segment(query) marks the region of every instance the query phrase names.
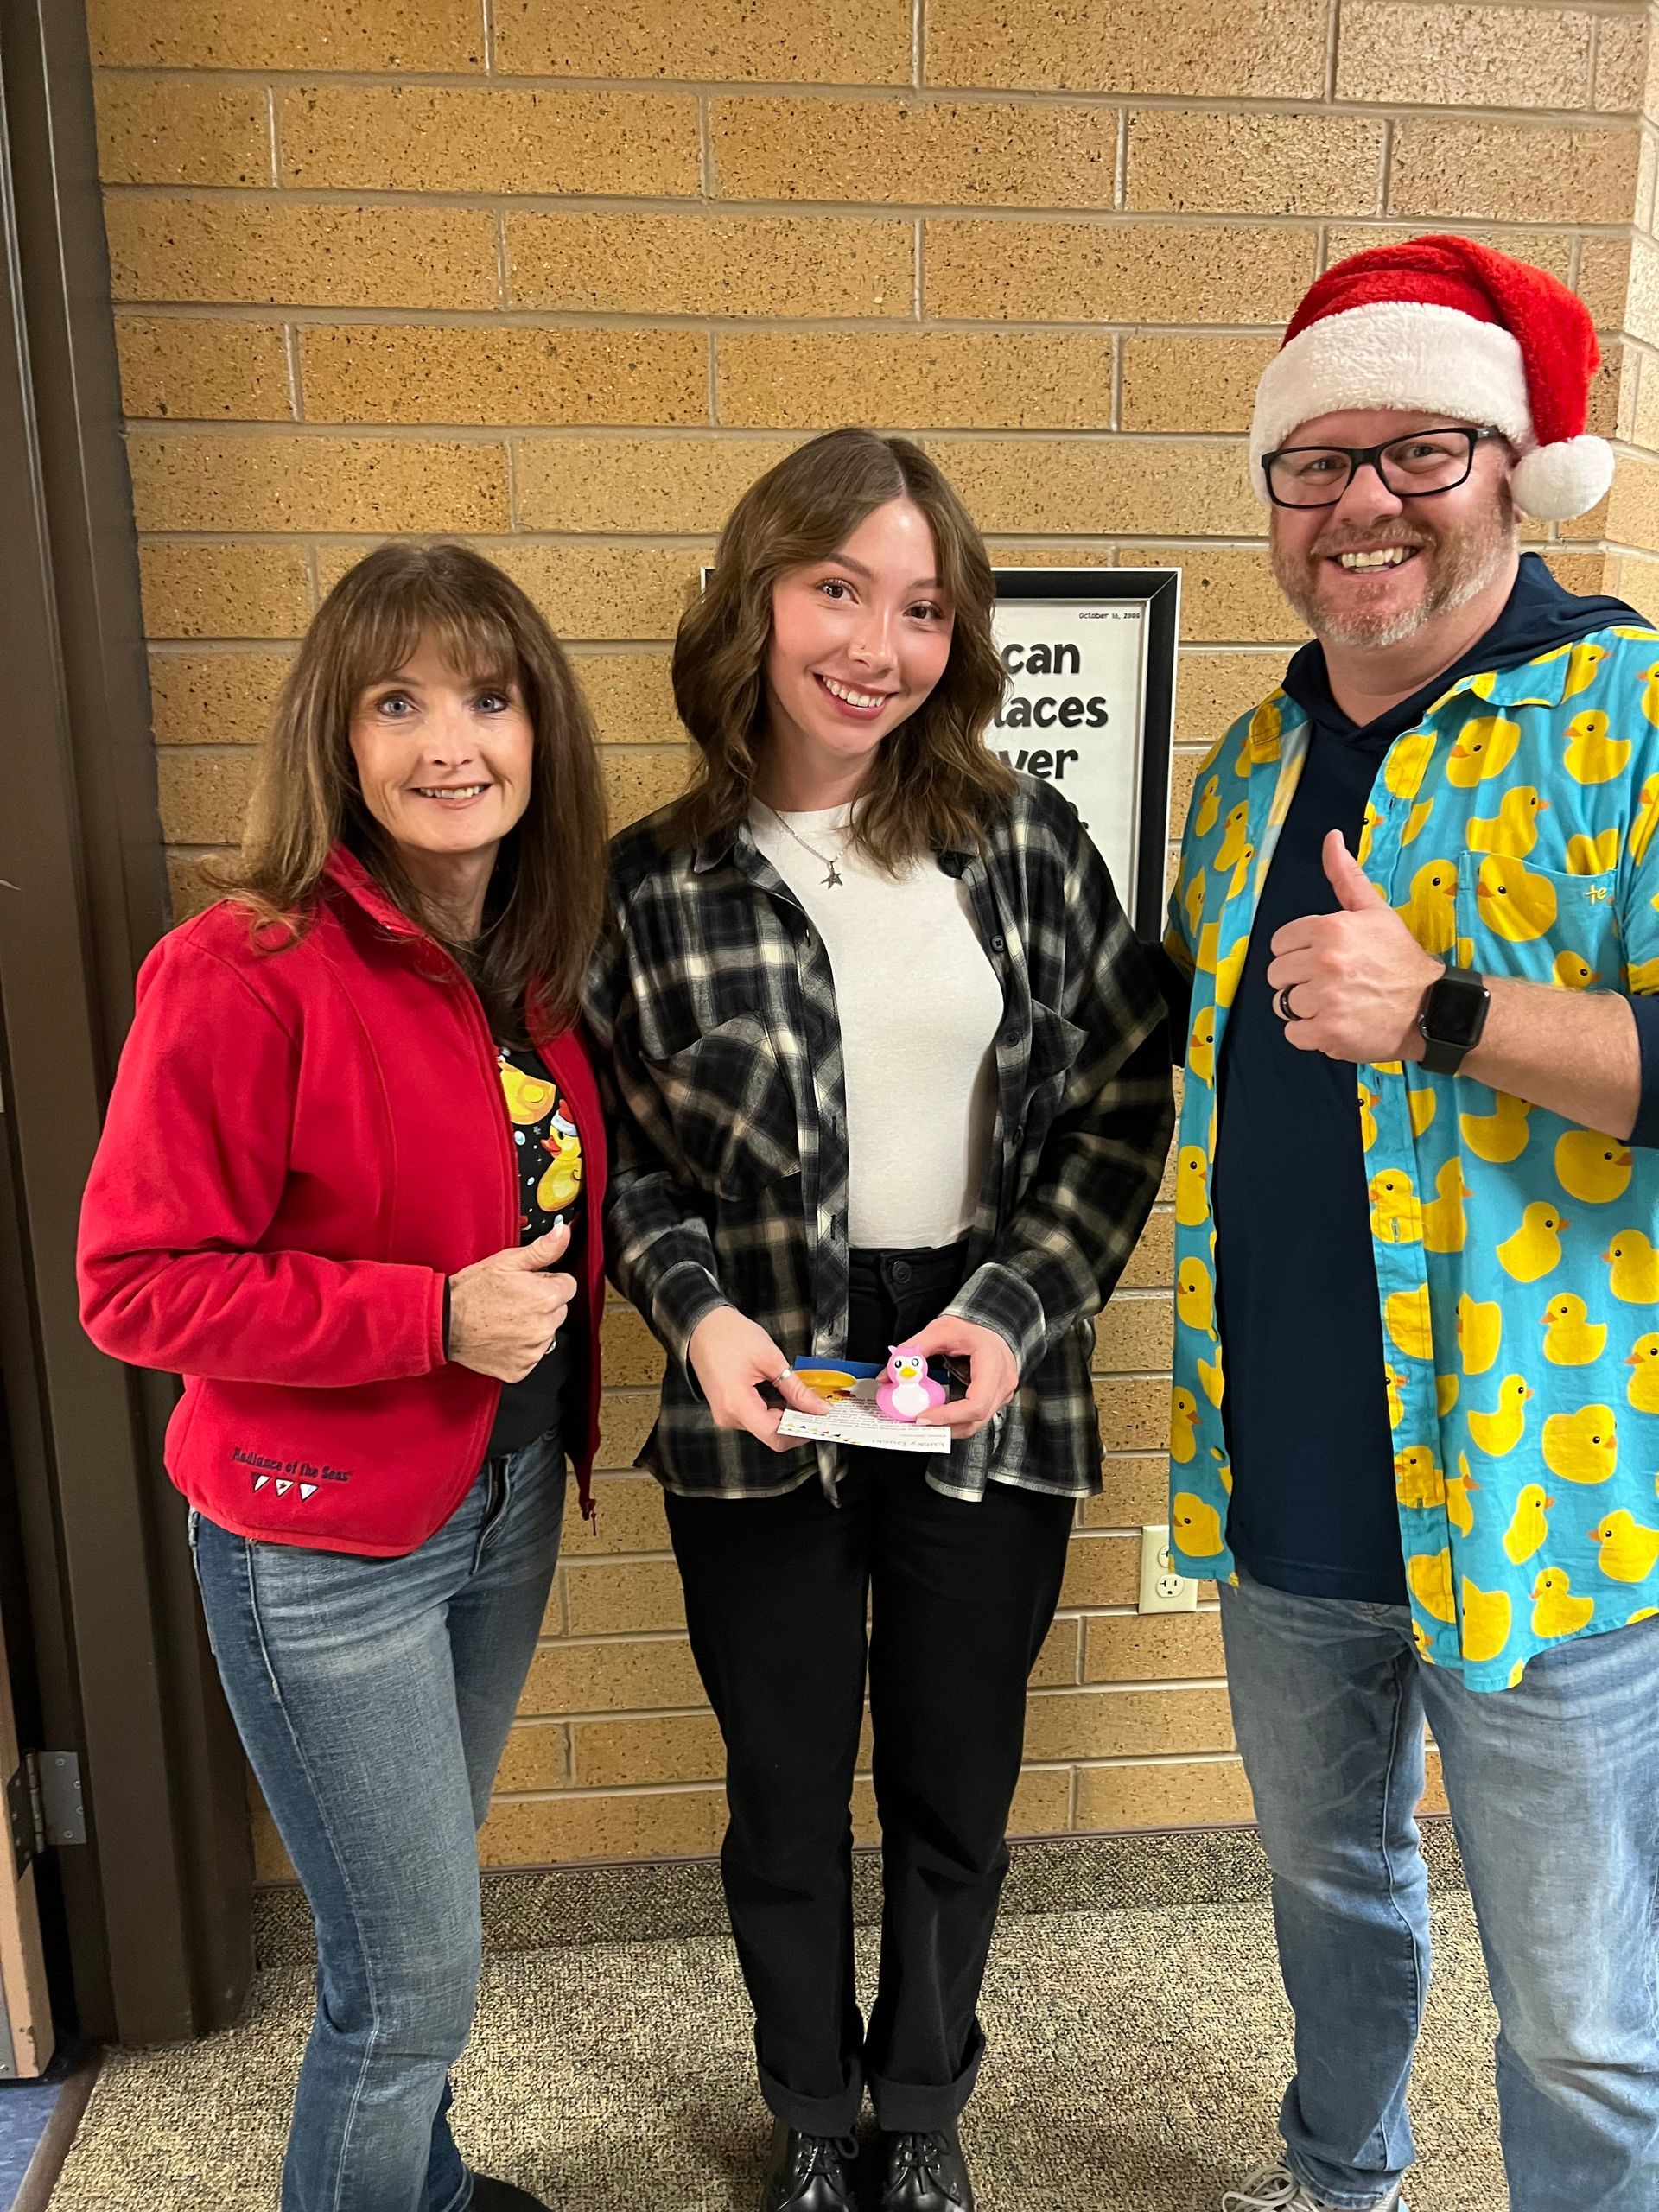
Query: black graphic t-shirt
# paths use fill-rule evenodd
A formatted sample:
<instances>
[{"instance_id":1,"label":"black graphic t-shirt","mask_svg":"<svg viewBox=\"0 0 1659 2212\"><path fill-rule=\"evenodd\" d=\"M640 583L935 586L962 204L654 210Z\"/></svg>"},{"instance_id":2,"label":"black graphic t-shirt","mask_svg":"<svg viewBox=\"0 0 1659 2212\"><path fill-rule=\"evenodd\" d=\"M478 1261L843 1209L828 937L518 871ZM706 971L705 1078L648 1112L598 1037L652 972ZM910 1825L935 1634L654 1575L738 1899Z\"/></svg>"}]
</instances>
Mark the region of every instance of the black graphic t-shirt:
<instances>
[{"instance_id":1,"label":"black graphic t-shirt","mask_svg":"<svg viewBox=\"0 0 1659 2212\"><path fill-rule=\"evenodd\" d=\"M582 1156L579 1134L554 1079L534 1049L498 1046L498 1065L518 1160L520 1241L528 1243L564 1221L571 1229L570 1243L559 1271L576 1274L582 1224ZM574 1364L569 1346L574 1314L569 1316L550 1352L520 1382L505 1385L487 1447L488 1457L515 1451L560 1423L563 1394Z\"/></svg>"}]
</instances>

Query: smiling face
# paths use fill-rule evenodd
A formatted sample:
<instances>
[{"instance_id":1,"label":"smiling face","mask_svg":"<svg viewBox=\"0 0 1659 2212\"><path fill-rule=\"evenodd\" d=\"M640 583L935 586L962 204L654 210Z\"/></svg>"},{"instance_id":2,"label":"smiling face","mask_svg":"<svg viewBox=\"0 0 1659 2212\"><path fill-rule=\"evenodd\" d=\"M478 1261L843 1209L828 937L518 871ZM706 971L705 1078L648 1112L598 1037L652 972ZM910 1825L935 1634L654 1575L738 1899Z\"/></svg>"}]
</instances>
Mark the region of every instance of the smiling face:
<instances>
[{"instance_id":1,"label":"smiling face","mask_svg":"<svg viewBox=\"0 0 1659 2212\"><path fill-rule=\"evenodd\" d=\"M530 797L534 734L518 679L466 677L448 664L430 639L423 637L396 674L365 687L351 713L349 740L365 805L397 847L399 857L420 889L451 906L476 887L480 900L500 842L524 815Z\"/></svg>"},{"instance_id":2,"label":"smiling face","mask_svg":"<svg viewBox=\"0 0 1659 2212\"><path fill-rule=\"evenodd\" d=\"M765 790L784 805L831 805L854 794L884 740L920 708L944 676L950 649L954 613L940 582L932 532L919 506L901 497L874 509L832 555L785 573L773 588L771 634L763 673L766 711Z\"/></svg>"},{"instance_id":3,"label":"smiling face","mask_svg":"<svg viewBox=\"0 0 1659 2212\"><path fill-rule=\"evenodd\" d=\"M1477 444L1470 475L1460 486L1429 497L1400 497L1389 490L1371 467L1357 471L1335 506L1271 509L1270 546L1275 578L1294 610L1323 642L1338 646L1381 648L1396 645L1464 605L1498 576L1513 556L1516 527L1507 481L1513 458L1501 439ZM1329 445L1360 448L1448 423L1445 416L1382 409L1329 413L1301 424L1283 442L1287 446Z\"/></svg>"}]
</instances>

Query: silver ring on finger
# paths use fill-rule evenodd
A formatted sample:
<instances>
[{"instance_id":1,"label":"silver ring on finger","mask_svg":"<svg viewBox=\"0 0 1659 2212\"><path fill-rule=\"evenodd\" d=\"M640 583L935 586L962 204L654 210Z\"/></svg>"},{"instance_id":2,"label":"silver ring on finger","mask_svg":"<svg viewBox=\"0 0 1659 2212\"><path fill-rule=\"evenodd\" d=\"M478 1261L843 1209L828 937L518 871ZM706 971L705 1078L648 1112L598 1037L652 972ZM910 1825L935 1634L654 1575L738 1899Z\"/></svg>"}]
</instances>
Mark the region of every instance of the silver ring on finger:
<instances>
[{"instance_id":1,"label":"silver ring on finger","mask_svg":"<svg viewBox=\"0 0 1659 2212\"><path fill-rule=\"evenodd\" d=\"M1275 996L1275 1010L1282 1020L1287 1024L1297 1021L1304 1018L1296 1014L1291 1001L1291 994L1295 985L1282 987Z\"/></svg>"}]
</instances>

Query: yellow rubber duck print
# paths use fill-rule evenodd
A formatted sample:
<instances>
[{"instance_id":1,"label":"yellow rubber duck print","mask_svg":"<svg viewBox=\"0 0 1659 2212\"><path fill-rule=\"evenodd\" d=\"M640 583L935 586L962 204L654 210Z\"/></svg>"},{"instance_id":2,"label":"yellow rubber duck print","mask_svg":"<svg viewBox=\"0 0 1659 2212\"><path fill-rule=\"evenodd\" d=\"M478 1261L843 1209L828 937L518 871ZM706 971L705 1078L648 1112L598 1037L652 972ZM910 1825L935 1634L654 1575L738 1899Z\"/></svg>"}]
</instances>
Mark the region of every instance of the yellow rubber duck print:
<instances>
[{"instance_id":1,"label":"yellow rubber duck print","mask_svg":"<svg viewBox=\"0 0 1659 2212\"><path fill-rule=\"evenodd\" d=\"M1243 894L1249 880L1249 869L1255 857L1256 848L1248 841L1242 849L1224 896L1226 900L1236 899Z\"/></svg>"},{"instance_id":2,"label":"yellow rubber duck print","mask_svg":"<svg viewBox=\"0 0 1659 2212\"><path fill-rule=\"evenodd\" d=\"M1356 857L1362 867L1366 866L1372 850L1375 831L1384 817L1376 811L1370 801L1367 798L1363 815L1360 834L1356 849Z\"/></svg>"},{"instance_id":3,"label":"yellow rubber duck print","mask_svg":"<svg viewBox=\"0 0 1659 2212\"><path fill-rule=\"evenodd\" d=\"M1281 693L1275 693L1259 705L1251 716L1241 756L1239 773L1244 773L1249 765L1266 766L1280 759L1282 723Z\"/></svg>"},{"instance_id":4,"label":"yellow rubber duck print","mask_svg":"<svg viewBox=\"0 0 1659 2212\"><path fill-rule=\"evenodd\" d=\"M1409 1589L1423 1609L1435 1619L1448 1624L1455 1619L1450 1550L1443 1548L1437 1554L1414 1554L1408 1561L1407 1574Z\"/></svg>"},{"instance_id":5,"label":"yellow rubber duck print","mask_svg":"<svg viewBox=\"0 0 1659 2212\"><path fill-rule=\"evenodd\" d=\"M1497 1410L1489 1414L1471 1410L1467 1416L1469 1432L1477 1446L1488 1457L1501 1457L1511 1452L1520 1440L1525 1427L1525 1407L1535 1394L1522 1375L1514 1372L1503 1378L1498 1388Z\"/></svg>"},{"instance_id":6,"label":"yellow rubber duck print","mask_svg":"<svg viewBox=\"0 0 1659 2212\"><path fill-rule=\"evenodd\" d=\"M1598 1563L1601 1572L1612 1580L1632 1584L1646 1580L1659 1562L1659 1531L1641 1526L1629 1510L1620 1510L1609 1514L1589 1533L1599 1548Z\"/></svg>"},{"instance_id":7,"label":"yellow rubber duck print","mask_svg":"<svg viewBox=\"0 0 1659 2212\"><path fill-rule=\"evenodd\" d=\"M1598 974L1580 954L1570 950L1564 950L1556 956L1552 972L1554 983L1560 988L1577 990L1586 989L1598 980Z\"/></svg>"},{"instance_id":8,"label":"yellow rubber duck print","mask_svg":"<svg viewBox=\"0 0 1659 2212\"><path fill-rule=\"evenodd\" d=\"M1510 1637L1513 1605L1507 1592L1483 1592L1465 1576L1461 1579L1463 1617L1461 1636L1462 1656L1472 1663L1487 1662L1500 1656Z\"/></svg>"},{"instance_id":9,"label":"yellow rubber duck print","mask_svg":"<svg viewBox=\"0 0 1659 2212\"><path fill-rule=\"evenodd\" d=\"M1209 1270L1202 1261L1190 1255L1180 1262L1176 1281L1176 1306L1179 1318L1185 1325L1206 1336L1213 1335L1213 1289Z\"/></svg>"},{"instance_id":10,"label":"yellow rubber duck print","mask_svg":"<svg viewBox=\"0 0 1659 2212\"><path fill-rule=\"evenodd\" d=\"M1211 774L1201 787L1192 827L1194 837L1206 838L1214 829L1218 817L1219 807L1220 778Z\"/></svg>"},{"instance_id":11,"label":"yellow rubber duck print","mask_svg":"<svg viewBox=\"0 0 1659 2212\"><path fill-rule=\"evenodd\" d=\"M1456 1407L1460 1391L1460 1377L1455 1373L1436 1375L1437 1417L1443 1419Z\"/></svg>"},{"instance_id":12,"label":"yellow rubber duck print","mask_svg":"<svg viewBox=\"0 0 1659 2212\"><path fill-rule=\"evenodd\" d=\"M1547 1541L1548 1534L1548 1513L1556 1503L1538 1483L1523 1486L1503 1541L1504 1552L1513 1564L1522 1565L1531 1560Z\"/></svg>"},{"instance_id":13,"label":"yellow rubber duck print","mask_svg":"<svg viewBox=\"0 0 1659 2212\"><path fill-rule=\"evenodd\" d=\"M1591 709L1582 712L1567 725L1564 763L1568 773L1582 785L1593 785L1609 782L1623 772L1633 751L1630 741L1608 738L1609 718L1605 712Z\"/></svg>"},{"instance_id":14,"label":"yellow rubber duck print","mask_svg":"<svg viewBox=\"0 0 1659 2212\"><path fill-rule=\"evenodd\" d=\"M1602 1356L1609 1332L1606 1325L1588 1322L1586 1300L1574 1294L1562 1293L1552 1300L1543 1313L1545 1358L1557 1366L1579 1366L1591 1363Z\"/></svg>"},{"instance_id":15,"label":"yellow rubber duck print","mask_svg":"<svg viewBox=\"0 0 1659 2212\"><path fill-rule=\"evenodd\" d=\"M1562 703L1589 688L1604 660L1608 658L1608 650L1586 639L1572 645L1567 653L1567 674L1562 694Z\"/></svg>"},{"instance_id":16,"label":"yellow rubber duck print","mask_svg":"<svg viewBox=\"0 0 1659 2212\"><path fill-rule=\"evenodd\" d=\"M1217 963L1215 996L1217 1006L1224 1009L1230 1007L1242 976L1249 945L1248 935L1242 935L1230 951Z\"/></svg>"},{"instance_id":17,"label":"yellow rubber duck print","mask_svg":"<svg viewBox=\"0 0 1659 2212\"><path fill-rule=\"evenodd\" d=\"M1447 1478L1446 1484L1446 1503L1447 1516L1452 1526L1465 1538L1472 1533L1475 1517L1473 1506L1470 1493L1481 1488L1470 1473L1466 1456L1460 1452L1459 1455L1459 1474Z\"/></svg>"},{"instance_id":18,"label":"yellow rubber duck print","mask_svg":"<svg viewBox=\"0 0 1659 2212\"><path fill-rule=\"evenodd\" d=\"M1196 1454L1195 1423L1197 1414L1197 1402L1191 1392L1177 1386L1173 1391L1170 1449L1172 1457L1182 1465L1191 1462Z\"/></svg>"},{"instance_id":19,"label":"yellow rubber duck print","mask_svg":"<svg viewBox=\"0 0 1659 2212\"><path fill-rule=\"evenodd\" d=\"M1398 1428L1403 1418L1404 1410L1402 1388L1407 1378L1390 1364L1385 1363L1385 1378L1388 1411L1391 1428Z\"/></svg>"},{"instance_id":20,"label":"yellow rubber duck print","mask_svg":"<svg viewBox=\"0 0 1659 2212\"><path fill-rule=\"evenodd\" d=\"M498 1059L499 1072L511 1122L518 1127L532 1126L546 1117L558 1093L553 1081L531 1077L504 1058Z\"/></svg>"},{"instance_id":21,"label":"yellow rubber duck print","mask_svg":"<svg viewBox=\"0 0 1659 2212\"><path fill-rule=\"evenodd\" d=\"M1461 1369L1465 1377L1486 1373L1494 1364L1500 1348L1502 1331L1502 1310L1497 1301L1476 1301L1465 1293L1459 1295L1457 1309L1457 1333Z\"/></svg>"},{"instance_id":22,"label":"yellow rubber duck print","mask_svg":"<svg viewBox=\"0 0 1659 2212\"><path fill-rule=\"evenodd\" d=\"M1181 902L1186 917L1189 931L1196 940L1201 930L1203 912L1206 893L1206 878L1200 864L1181 895Z\"/></svg>"},{"instance_id":23,"label":"yellow rubber duck print","mask_svg":"<svg viewBox=\"0 0 1659 2212\"><path fill-rule=\"evenodd\" d=\"M1396 910L1424 951L1441 956L1452 950L1456 936L1454 902L1458 875L1454 863L1436 860L1421 866L1413 876L1408 899Z\"/></svg>"},{"instance_id":24,"label":"yellow rubber duck print","mask_svg":"<svg viewBox=\"0 0 1659 2212\"><path fill-rule=\"evenodd\" d=\"M1407 1177L1397 1170L1388 1170L1373 1178L1368 1188L1371 1204L1370 1224L1373 1235L1382 1243L1403 1244L1423 1240L1423 1211Z\"/></svg>"},{"instance_id":25,"label":"yellow rubber duck print","mask_svg":"<svg viewBox=\"0 0 1659 2212\"><path fill-rule=\"evenodd\" d=\"M1455 1156L1443 1163L1436 1177L1436 1198L1423 1202L1421 1208L1421 1236L1427 1250L1437 1254L1461 1253L1466 1243L1466 1221L1463 1203L1473 1195L1464 1179L1461 1160Z\"/></svg>"},{"instance_id":26,"label":"yellow rubber duck print","mask_svg":"<svg viewBox=\"0 0 1659 2212\"><path fill-rule=\"evenodd\" d=\"M1427 729L1408 732L1395 740L1387 756L1383 771L1384 787L1395 797L1408 800L1415 800L1435 744L1434 733Z\"/></svg>"},{"instance_id":27,"label":"yellow rubber duck print","mask_svg":"<svg viewBox=\"0 0 1659 2212\"><path fill-rule=\"evenodd\" d=\"M1216 1509L1191 1493L1178 1493L1172 1501L1172 1521L1174 1540L1179 1549L1190 1557L1207 1558L1217 1555L1225 1548L1221 1518Z\"/></svg>"},{"instance_id":28,"label":"yellow rubber duck print","mask_svg":"<svg viewBox=\"0 0 1659 2212\"><path fill-rule=\"evenodd\" d=\"M1213 1007L1205 1007L1196 1015L1188 1046L1187 1065L1189 1071L1207 1084L1213 1086L1215 1070L1215 1041L1216 1014Z\"/></svg>"},{"instance_id":29,"label":"yellow rubber duck print","mask_svg":"<svg viewBox=\"0 0 1659 2212\"><path fill-rule=\"evenodd\" d=\"M1619 1230L1600 1256L1610 1267L1610 1288L1614 1297L1630 1304L1659 1304L1659 1255L1646 1235L1639 1229L1629 1228Z\"/></svg>"},{"instance_id":30,"label":"yellow rubber duck print","mask_svg":"<svg viewBox=\"0 0 1659 2212\"><path fill-rule=\"evenodd\" d=\"M1499 714L1472 719L1464 726L1446 762L1446 780L1457 789L1470 790L1501 773L1515 754L1521 733L1519 724Z\"/></svg>"},{"instance_id":31,"label":"yellow rubber duck print","mask_svg":"<svg viewBox=\"0 0 1659 2212\"><path fill-rule=\"evenodd\" d=\"M1211 863L1212 870L1220 874L1228 874L1236 867L1245 845L1249 817L1249 803L1241 799L1229 812L1224 822L1223 836Z\"/></svg>"},{"instance_id":32,"label":"yellow rubber duck print","mask_svg":"<svg viewBox=\"0 0 1659 2212\"><path fill-rule=\"evenodd\" d=\"M1573 1597L1569 1575L1561 1568L1550 1567L1539 1573L1533 1586L1532 1632L1541 1639L1553 1639L1576 1634L1587 1625L1594 1612L1594 1599Z\"/></svg>"},{"instance_id":33,"label":"yellow rubber duck print","mask_svg":"<svg viewBox=\"0 0 1659 2212\"><path fill-rule=\"evenodd\" d=\"M549 1135L542 1140L543 1147L550 1156L550 1164L543 1173L537 1191L537 1204L544 1212L557 1213L574 1202L581 1186L582 1173L582 1154L575 1123L556 1112L551 1123Z\"/></svg>"},{"instance_id":34,"label":"yellow rubber duck print","mask_svg":"<svg viewBox=\"0 0 1659 2212\"><path fill-rule=\"evenodd\" d=\"M1481 863L1476 887L1478 911L1487 929L1510 942L1529 942L1545 935L1557 918L1557 897L1553 883L1541 874L1529 874L1518 861L1490 855Z\"/></svg>"},{"instance_id":35,"label":"yellow rubber duck print","mask_svg":"<svg viewBox=\"0 0 1659 2212\"><path fill-rule=\"evenodd\" d=\"M1431 798L1419 800L1411 807L1405 827L1402 833L1402 846L1408 846L1414 842L1433 812L1434 800Z\"/></svg>"},{"instance_id":36,"label":"yellow rubber duck print","mask_svg":"<svg viewBox=\"0 0 1659 2212\"><path fill-rule=\"evenodd\" d=\"M1545 1463L1553 1474L1575 1484L1592 1485L1609 1480L1617 1465L1618 1441L1613 1410L1605 1405L1592 1404L1573 1414L1555 1414L1544 1420L1541 1445Z\"/></svg>"},{"instance_id":37,"label":"yellow rubber duck print","mask_svg":"<svg viewBox=\"0 0 1659 2212\"><path fill-rule=\"evenodd\" d=\"M1554 1205L1546 1201L1534 1201L1525 1207L1520 1226L1497 1247L1497 1256L1505 1271L1516 1280L1527 1284L1537 1281L1557 1267L1562 1256L1559 1232L1571 1224Z\"/></svg>"},{"instance_id":38,"label":"yellow rubber duck print","mask_svg":"<svg viewBox=\"0 0 1659 2212\"><path fill-rule=\"evenodd\" d=\"M1357 1086L1363 1148L1368 1152L1376 1145L1378 1134L1375 1109L1380 1102L1380 1095L1370 1090L1363 1082Z\"/></svg>"},{"instance_id":39,"label":"yellow rubber duck print","mask_svg":"<svg viewBox=\"0 0 1659 2212\"><path fill-rule=\"evenodd\" d=\"M1424 1446L1412 1446L1395 1455L1394 1463L1397 1500L1401 1506L1412 1509L1425 1509L1444 1503L1446 1493L1445 1478L1432 1452Z\"/></svg>"},{"instance_id":40,"label":"yellow rubber duck print","mask_svg":"<svg viewBox=\"0 0 1659 2212\"><path fill-rule=\"evenodd\" d=\"M1639 863L1644 859L1659 819L1659 772L1649 775L1642 785L1637 810L1630 830L1628 849L1630 861ZM1649 721L1656 719L1649 714Z\"/></svg>"},{"instance_id":41,"label":"yellow rubber duck print","mask_svg":"<svg viewBox=\"0 0 1659 2212\"><path fill-rule=\"evenodd\" d=\"M1531 853L1538 837L1537 816L1550 806L1532 785L1513 787L1504 794L1494 816L1471 819L1465 834L1468 850L1506 855L1523 858Z\"/></svg>"},{"instance_id":42,"label":"yellow rubber duck print","mask_svg":"<svg viewBox=\"0 0 1659 2212\"><path fill-rule=\"evenodd\" d=\"M1568 841L1566 855L1567 871L1573 875L1592 876L1610 872L1617 867L1620 836L1619 825L1612 824L1599 835L1576 834Z\"/></svg>"},{"instance_id":43,"label":"yellow rubber duck print","mask_svg":"<svg viewBox=\"0 0 1659 2212\"><path fill-rule=\"evenodd\" d=\"M1501 1091L1493 1092L1494 1106L1491 1115L1459 1114L1459 1127L1463 1141L1478 1157L1494 1165L1512 1164L1526 1148L1529 1135L1529 1121L1531 1105Z\"/></svg>"},{"instance_id":44,"label":"yellow rubber duck print","mask_svg":"<svg viewBox=\"0 0 1659 2212\"><path fill-rule=\"evenodd\" d=\"M1586 1204L1608 1205L1622 1197L1630 1180L1633 1154L1622 1142L1604 1134L1573 1128L1559 1138L1554 1153L1555 1174L1563 1189L1571 1197Z\"/></svg>"},{"instance_id":45,"label":"yellow rubber duck print","mask_svg":"<svg viewBox=\"0 0 1659 2212\"><path fill-rule=\"evenodd\" d=\"M1408 1089L1408 1109L1414 1138L1421 1138L1433 1123L1438 1106L1438 1093L1430 1087Z\"/></svg>"},{"instance_id":46,"label":"yellow rubber duck print","mask_svg":"<svg viewBox=\"0 0 1659 2212\"><path fill-rule=\"evenodd\" d=\"M1181 1226L1199 1227L1209 1218L1210 1210L1207 1186L1208 1163L1202 1147L1188 1145L1178 1152L1175 1183L1175 1219Z\"/></svg>"},{"instance_id":47,"label":"yellow rubber duck print","mask_svg":"<svg viewBox=\"0 0 1659 2212\"><path fill-rule=\"evenodd\" d=\"M1195 956L1195 964L1198 973L1215 974L1219 955L1220 921L1216 920L1204 924L1198 935Z\"/></svg>"},{"instance_id":48,"label":"yellow rubber duck print","mask_svg":"<svg viewBox=\"0 0 1659 2212\"><path fill-rule=\"evenodd\" d=\"M1214 1363L1210 1363L1200 1357L1197 1361L1197 1371L1201 1388L1211 1405L1219 1408L1224 1394L1224 1383L1222 1346L1217 1341Z\"/></svg>"},{"instance_id":49,"label":"yellow rubber duck print","mask_svg":"<svg viewBox=\"0 0 1659 2212\"><path fill-rule=\"evenodd\" d=\"M1388 1334L1397 1350L1408 1357L1427 1361L1433 1358L1432 1322L1427 1287L1424 1284L1413 1290L1391 1293L1384 1301L1384 1319Z\"/></svg>"},{"instance_id":50,"label":"yellow rubber duck print","mask_svg":"<svg viewBox=\"0 0 1659 2212\"><path fill-rule=\"evenodd\" d=\"M1624 1363L1633 1370L1627 1389L1627 1398L1634 1409L1647 1414L1659 1414L1659 1333L1649 1333L1637 1338Z\"/></svg>"},{"instance_id":51,"label":"yellow rubber duck print","mask_svg":"<svg viewBox=\"0 0 1659 2212\"><path fill-rule=\"evenodd\" d=\"M1628 969L1628 981L1631 990L1638 995L1653 995L1659 992L1659 957L1634 963Z\"/></svg>"}]
</instances>

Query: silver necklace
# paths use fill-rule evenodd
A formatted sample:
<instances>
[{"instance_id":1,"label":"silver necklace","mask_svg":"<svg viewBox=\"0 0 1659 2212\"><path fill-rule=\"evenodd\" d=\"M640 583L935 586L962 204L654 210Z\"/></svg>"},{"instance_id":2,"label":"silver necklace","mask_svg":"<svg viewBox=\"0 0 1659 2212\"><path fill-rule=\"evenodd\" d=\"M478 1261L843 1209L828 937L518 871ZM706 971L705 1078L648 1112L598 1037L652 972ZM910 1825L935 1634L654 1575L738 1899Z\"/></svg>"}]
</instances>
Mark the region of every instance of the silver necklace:
<instances>
[{"instance_id":1,"label":"silver necklace","mask_svg":"<svg viewBox=\"0 0 1659 2212\"><path fill-rule=\"evenodd\" d=\"M845 880L838 870L836 858L823 854L801 836L777 810L767 803L762 802L790 837L812 857L826 868L828 872L823 880L823 888L839 887Z\"/></svg>"}]
</instances>

